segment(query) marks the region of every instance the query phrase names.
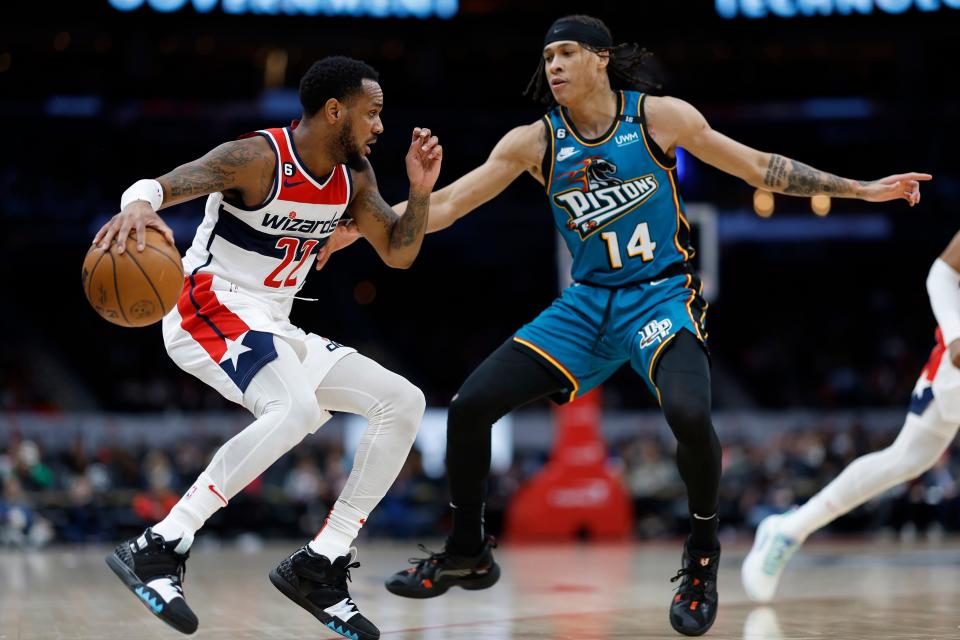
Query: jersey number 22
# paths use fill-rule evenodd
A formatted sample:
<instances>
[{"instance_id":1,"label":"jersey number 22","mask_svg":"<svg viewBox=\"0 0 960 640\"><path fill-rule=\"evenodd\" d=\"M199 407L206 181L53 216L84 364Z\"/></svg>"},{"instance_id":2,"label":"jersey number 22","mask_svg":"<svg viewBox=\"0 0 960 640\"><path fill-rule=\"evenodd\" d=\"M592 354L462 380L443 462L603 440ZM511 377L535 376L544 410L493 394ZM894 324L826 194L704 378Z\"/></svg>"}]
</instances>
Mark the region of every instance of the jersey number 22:
<instances>
[{"instance_id":1,"label":"jersey number 22","mask_svg":"<svg viewBox=\"0 0 960 640\"><path fill-rule=\"evenodd\" d=\"M263 284L268 287L276 288L296 286L297 282L296 275L298 271L308 259L313 249L319 244L318 240L312 239L302 240L302 247L300 238L284 237L277 241L276 248L286 250L281 262L266 278ZM302 251L301 257L289 272L285 272L296 257L299 247Z\"/></svg>"}]
</instances>

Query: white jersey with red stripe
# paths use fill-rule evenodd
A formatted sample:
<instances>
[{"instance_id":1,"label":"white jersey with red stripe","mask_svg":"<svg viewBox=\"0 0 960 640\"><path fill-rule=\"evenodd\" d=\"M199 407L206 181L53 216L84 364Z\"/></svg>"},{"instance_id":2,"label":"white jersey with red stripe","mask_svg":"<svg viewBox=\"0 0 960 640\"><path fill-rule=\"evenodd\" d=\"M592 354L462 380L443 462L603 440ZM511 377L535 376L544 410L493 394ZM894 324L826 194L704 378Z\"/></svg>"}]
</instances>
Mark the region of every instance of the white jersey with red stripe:
<instances>
[{"instance_id":1,"label":"white jersey with red stripe","mask_svg":"<svg viewBox=\"0 0 960 640\"><path fill-rule=\"evenodd\" d=\"M301 288L310 272L318 250L333 232L347 207L352 193L350 170L344 165L336 165L328 176L321 178L312 175L299 158L290 128L274 128L255 132L266 138L277 156L277 167L272 190L262 205L252 208L227 202L221 193L211 194L207 200L204 218L184 259L185 272L195 279L198 275L209 274L230 284L231 288L263 301L282 317L288 315L294 298Z\"/></svg>"},{"instance_id":2,"label":"white jersey with red stripe","mask_svg":"<svg viewBox=\"0 0 960 640\"><path fill-rule=\"evenodd\" d=\"M294 326L288 319L292 304L314 263L316 252L333 232L348 205L353 191L348 167L338 164L325 179L312 176L298 157L289 128L257 131L267 139L277 157L277 172L271 192L263 204L251 209L224 201L221 193L213 194L207 200L205 216L183 261L187 275L179 302L163 319L164 342L169 355L180 367L204 381L232 401L242 403L244 393L255 375L277 356L275 340L280 338L289 344L306 367L311 384L316 386L337 361L355 350Z\"/></svg>"}]
</instances>

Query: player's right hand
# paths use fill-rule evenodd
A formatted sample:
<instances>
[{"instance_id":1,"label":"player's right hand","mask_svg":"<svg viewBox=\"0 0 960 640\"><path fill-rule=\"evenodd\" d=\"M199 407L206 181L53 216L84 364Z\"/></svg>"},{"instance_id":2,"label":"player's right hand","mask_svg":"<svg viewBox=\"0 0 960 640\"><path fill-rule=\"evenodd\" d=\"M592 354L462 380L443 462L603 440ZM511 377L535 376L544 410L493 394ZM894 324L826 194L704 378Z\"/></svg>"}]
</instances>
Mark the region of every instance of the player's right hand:
<instances>
[{"instance_id":1,"label":"player's right hand","mask_svg":"<svg viewBox=\"0 0 960 640\"><path fill-rule=\"evenodd\" d=\"M146 228L151 227L161 232L170 244L174 246L174 239L172 230L152 208L148 202L141 200L137 200L128 204L122 211L111 218L96 234L93 241L93 245L99 245L101 249L106 250L110 247L111 242L116 241L119 245L117 253L123 253L125 249L124 239L128 237L132 229L136 229L137 247L139 252L145 248Z\"/></svg>"},{"instance_id":2,"label":"player's right hand","mask_svg":"<svg viewBox=\"0 0 960 640\"><path fill-rule=\"evenodd\" d=\"M932 180L932 175L924 173L907 173L894 175L870 182L862 184L859 195L860 199L872 202L883 202L900 199L906 200L911 207L919 203L920 199L920 182Z\"/></svg>"},{"instance_id":3,"label":"player's right hand","mask_svg":"<svg viewBox=\"0 0 960 640\"><path fill-rule=\"evenodd\" d=\"M411 191L429 196L437 180L442 160L443 150L438 137L432 134L430 129L418 127L413 130L412 140L405 159L406 168L411 187Z\"/></svg>"},{"instance_id":4,"label":"player's right hand","mask_svg":"<svg viewBox=\"0 0 960 640\"><path fill-rule=\"evenodd\" d=\"M949 356L952 363L955 367L960 368L960 338L956 339L948 345Z\"/></svg>"}]
</instances>

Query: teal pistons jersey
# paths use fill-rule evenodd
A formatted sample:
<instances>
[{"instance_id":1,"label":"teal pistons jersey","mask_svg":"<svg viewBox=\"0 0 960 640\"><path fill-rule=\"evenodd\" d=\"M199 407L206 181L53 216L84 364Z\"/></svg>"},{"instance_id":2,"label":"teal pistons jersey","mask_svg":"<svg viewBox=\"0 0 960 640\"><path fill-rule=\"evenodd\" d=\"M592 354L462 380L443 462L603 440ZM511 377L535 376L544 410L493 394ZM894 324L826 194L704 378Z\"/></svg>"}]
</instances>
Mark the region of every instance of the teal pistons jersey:
<instances>
[{"instance_id":1,"label":"teal pistons jersey","mask_svg":"<svg viewBox=\"0 0 960 640\"><path fill-rule=\"evenodd\" d=\"M654 144L647 131L643 107L645 94L622 90L618 94L618 115L609 130L597 139L586 139L577 130L565 108L559 105L543 116L548 129L549 143L543 165L547 191L556 224L572 256L572 276L575 281L613 287L654 279L671 267L679 267L693 256L689 243L690 228L684 214L684 206L678 190L675 161L669 158Z\"/></svg>"}]
</instances>

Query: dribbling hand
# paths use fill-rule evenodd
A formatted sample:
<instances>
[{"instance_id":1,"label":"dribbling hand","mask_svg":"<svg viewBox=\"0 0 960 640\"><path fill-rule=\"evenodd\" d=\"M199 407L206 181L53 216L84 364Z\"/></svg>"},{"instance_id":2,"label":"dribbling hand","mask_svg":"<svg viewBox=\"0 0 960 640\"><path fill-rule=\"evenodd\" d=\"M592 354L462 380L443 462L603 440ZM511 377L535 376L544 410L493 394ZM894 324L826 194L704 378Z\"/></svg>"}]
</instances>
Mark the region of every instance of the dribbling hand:
<instances>
[{"instance_id":1,"label":"dribbling hand","mask_svg":"<svg viewBox=\"0 0 960 640\"><path fill-rule=\"evenodd\" d=\"M125 240L129 235L132 228L136 230L137 247L139 252L145 248L146 228L151 227L159 231L171 245L175 244L172 230L151 207L146 201L139 200L130 203L119 213L114 216L102 226L93 239L93 244L98 245L104 250L109 249L111 242L116 241L119 245L116 253L123 253L125 249Z\"/></svg>"},{"instance_id":2,"label":"dribbling hand","mask_svg":"<svg viewBox=\"0 0 960 640\"><path fill-rule=\"evenodd\" d=\"M405 158L407 172L411 187L411 191L423 194L430 194L437 180L439 174L443 152L437 136L432 135L430 129L417 127L413 131L412 141Z\"/></svg>"},{"instance_id":3,"label":"dribbling hand","mask_svg":"<svg viewBox=\"0 0 960 640\"><path fill-rule=\"evenodd\" d=\"M861 199L872 202L882 202L900 199L906 199L911 207L920 202L920 182L932 180L932 175L924 173L907 173L893 175L864 184L859 195Z\"/></svg>"}]
</instances>

